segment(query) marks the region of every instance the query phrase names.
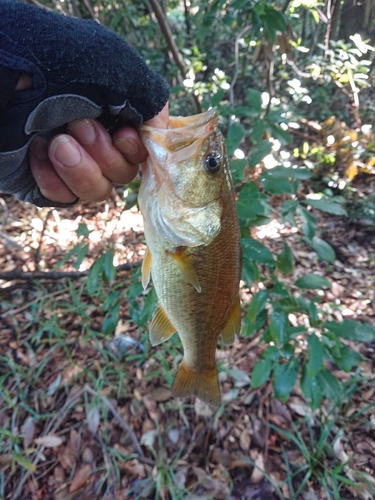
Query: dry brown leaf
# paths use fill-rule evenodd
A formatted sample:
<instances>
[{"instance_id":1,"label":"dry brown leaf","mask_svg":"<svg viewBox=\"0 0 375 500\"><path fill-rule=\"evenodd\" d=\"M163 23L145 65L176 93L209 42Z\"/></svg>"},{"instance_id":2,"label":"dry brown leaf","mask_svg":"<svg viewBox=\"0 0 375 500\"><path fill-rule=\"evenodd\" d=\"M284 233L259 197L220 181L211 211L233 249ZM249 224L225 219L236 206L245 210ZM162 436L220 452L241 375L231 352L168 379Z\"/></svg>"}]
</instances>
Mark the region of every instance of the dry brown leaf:
<instances>
[{"instance_id":1,"label":"dry brown leaf","mask_svg":"<svg viewBox=\"0 0 375 500\"><path fill-rule=\"evenodd\" d=\"M90 464L86 464L79 467L74 475L74 476L70 486L69 491L71 493L73 493L80 489L86 482L90 475L91 471L91 466Z\"/></svg>"},{"instance_id":2,"label":"dry brown leaf","mask_svg":"<svg viewBox=\"0 0 375 500\"><path fill-rule=\"evenodd\" d=\"M151 396L158 402L165 402L171 399L172 395L171 391L167 388L163 387L158 387L151 392Z\"/></svg>"},{"instance_id":3,"label":"dry brown leaf","mask_svg":"<svg viewBox=\"0 0 375 500\"><path fill-rule=\"evenodd\" d=\"M264 475L264 471L265 467L264 462L264 457L262 453L258 453L258 454L254 461L256 466L253 470L250 479L251 482L258 483L263 479Z\"/></svg>"},{"instance_id":4,"label":"dry brown leaf","mask_svg":"<svg viewBox=\"0 0 375 500\"><path fill-rule=\"evenodd\" d=\"M239 439L239 443L242 450L245 451L245 452L249 450L251 442L251 438L250 434L248 430L244 429L241 433Z\"/></svg>"}]
</instances>

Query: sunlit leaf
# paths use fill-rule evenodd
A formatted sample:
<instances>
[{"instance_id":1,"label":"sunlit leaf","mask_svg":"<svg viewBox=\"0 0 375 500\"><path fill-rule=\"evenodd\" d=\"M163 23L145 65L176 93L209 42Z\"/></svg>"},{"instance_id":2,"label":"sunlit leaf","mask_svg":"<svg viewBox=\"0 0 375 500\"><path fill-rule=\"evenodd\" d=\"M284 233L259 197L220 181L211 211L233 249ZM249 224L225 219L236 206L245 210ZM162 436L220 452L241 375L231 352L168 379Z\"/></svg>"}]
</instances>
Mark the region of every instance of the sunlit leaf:
<instances>
[{"instance_id":1,"label":"sunlit leaf","mask_svg":"<svg viewBox=\"0 0 375 500\"><path fill-rule=\"evenodd\" d=\"M264 245L258 241L252 238L243 238L241 239L243 254L243 259L245 260L247 259L266 264L276 264L272 254L268 248Z\"/></svg>"},{"instance_id":2,"label":"sunlit leaf","mask_svg":"<svg viewBox=\"0 0 375 500\"><path fill-rule=\"evenodd\" d=\"M255 167L257 165L271 152L272 148L272 144L271 142L267 140L263 140L253 149L250 155L249 159L249 163L251 167Z\"/></svg>"},{"instance_id":3,"label":"sunlit leaf","mask_svg":"<svg viewBox=\"0 0 375 500\"><path fill-rule=\"evenodd\" d=\"M317 375L323 364L323 346L321 341L320 341L315 333L312 333L308 338L308 354L309 358L308 362L306 366L307 368L307 372L310 377L314 377Z\"/></svg>"},{"instance_id":4,"label":"sunlit leaf","mask_svg":"<svg viewBox=\"0 0 375 500\"><path fill-rule=\"evenodd\" d=\"M229 128L226 141L227 151L229 157L233 156L234 152L238 147L245 134L244 126L237 122L233 122Z\"/></svg>"},{"instance_id":5,"label":"sunlit leaf","mask_svg":"<svg viewBox=\"0 0 375 500\"><path fill-rule=\"evenodd\" d=\"M328 213L335 215L347 215L347 213L345 209L339 204L334 202L321 199L319 200L307 199L309 200L302 200L302 203L309 205L322 211Z\"/></svg>"}]
</instances>

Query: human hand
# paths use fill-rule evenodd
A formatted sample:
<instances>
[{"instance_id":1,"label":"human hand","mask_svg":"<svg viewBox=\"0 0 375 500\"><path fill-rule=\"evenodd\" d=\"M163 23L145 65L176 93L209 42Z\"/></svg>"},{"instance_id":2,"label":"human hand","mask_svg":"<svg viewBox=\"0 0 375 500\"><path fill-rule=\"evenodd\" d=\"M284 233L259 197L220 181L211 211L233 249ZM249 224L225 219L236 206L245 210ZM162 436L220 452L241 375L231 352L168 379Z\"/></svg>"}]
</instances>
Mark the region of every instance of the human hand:
<instances>
[{"instance_id":1,"label":"human hand","mask_svg":"<svg viewBox=\"0 0 375 500\"><path fill-rule=\"evenodd\" d=\"M95 22L67 17L19 2L0 2L0 33L2 37L0 95L0 192L17 196L20 200L34 203L39 206L63 206L72 204L79 198L89 200L104 200L111 191L112 182L119 183L129 182L138 172L138 164L146 159L147 153L136 132L136 126L153 118L167 102L169 94L168 84L149 68L136 51L117 35ZM101 123L106 127L123 126L111 138Z\"/></svg>"},{"instance_id":2,"label":"human hand","mask_svg":"<svg viewBox=\"0 0 375 500\"><path fill-rule=\"evenodd\" d=\"M68 134L57 135L49 143L44 139L38 136L32 143L29 152L29 159L30 167L36 182L44 196L53 202L68 204L74 202L77 198L87 201L102 201L108 197L112 190L112 184L127 184L136 176L139 170L139 164L145 161L148 154L136 130L131 127L124 127L115 132L112 138L99 121L81 119L69 123L67 129ZM147 122L152 125L167 129L168 123L168 104L158 115Z\"/></svg>"}]
</instances>

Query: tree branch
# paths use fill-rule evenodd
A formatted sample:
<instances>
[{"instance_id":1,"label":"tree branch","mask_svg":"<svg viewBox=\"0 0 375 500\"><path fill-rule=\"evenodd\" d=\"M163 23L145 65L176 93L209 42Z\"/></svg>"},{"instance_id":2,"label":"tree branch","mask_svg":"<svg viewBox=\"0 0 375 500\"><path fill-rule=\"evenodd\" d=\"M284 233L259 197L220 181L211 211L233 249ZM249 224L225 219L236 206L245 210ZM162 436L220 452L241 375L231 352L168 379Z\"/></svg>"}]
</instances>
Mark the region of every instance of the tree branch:
<instances>
[{"instance_id":1,"label":"tree branch","mask_svg":"<svg viewBox=\"0 0 375 500\"><path fill-rule=\"evenodd\" d=\"M43 279L51 280L70 279L78 279L87 276L91 270L81 271L75 271L69 272L65 271L44 271L26 272L20 271L15 269L15 270L4 272L0 272L0 280L10 281L13 280L20 280L29 281ZM141 260L137 261L123 264L116 267L117 272L126 270L130 270L137 267L141 265Z\"/></svg>"},{"instance_id":2,"label":"tree branch","mask_svg":"<svg viewBox=\"0 0 375 500\"><path fill-rule=\"evenodd\" d=\"M149 0L158 22L161 30L164 36L166 42L170 51L183 79L185 79L188 71L181 53L175 41L170 27L166 16L158 0ZM193 93L193 97L197 108L198 113L202 112L201 105L199 101L198 96Z\"/></svg>"}]
</instances>

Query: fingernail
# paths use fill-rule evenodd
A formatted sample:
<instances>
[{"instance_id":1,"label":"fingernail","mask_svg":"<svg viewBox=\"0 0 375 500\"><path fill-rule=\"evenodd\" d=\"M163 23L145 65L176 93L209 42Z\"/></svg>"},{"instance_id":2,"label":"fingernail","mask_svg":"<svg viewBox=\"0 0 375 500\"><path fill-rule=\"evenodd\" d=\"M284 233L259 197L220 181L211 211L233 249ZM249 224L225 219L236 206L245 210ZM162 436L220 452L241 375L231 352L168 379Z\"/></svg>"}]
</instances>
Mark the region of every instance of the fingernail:
<instances>
[{"instance_id":1,"label":"fingernail","mask_svg":"<svg viewBox=\"0 0 375 500\"><path fill-rule=\"evenodd\" d=\"M41 137L36 137L32 142L30 146L30 151L33 156L40 160L47 160L48 158L48 142L44 139Z\"/></svg>"},{"instance_id":2,"label":"fingernail","mask_svg":"<svg viewBox=\"0 0 375 500\"><path fill-rule=\"evenodd\" d=\"M138 143L134 139L126 137L120 137L114 141L115 146L116 145L121 145L121 151L123 154L134 155L138 153L139 153L139 147Z\"/></svg>"},{"instance_id":3,"label":"fingernail","mask_svg":"<svg viewBox=\"0 0 375 500\"><path fill-rule=\"evenodd\" d=\"M78 141L84 145L90 145L94 143L96 139L96 133L95 128L91 120L86 119L84 120L79 120L71 124L69 128L69 132L72 132L74 136Z\"/></svg>"},{"instance_id":4,"label":"fingernail","mask_svg":"<svg viewBox=\"0 0 375 500\"><path fill-rule=\"evenodd\" d=\"M72 141L69 137L62 135L55 138L52 142L50 148L50 154L59 162L64 165L68 167L73 167L77 165L81 160L81 154L79 150Z\"/></svg>"}]
</instances>

